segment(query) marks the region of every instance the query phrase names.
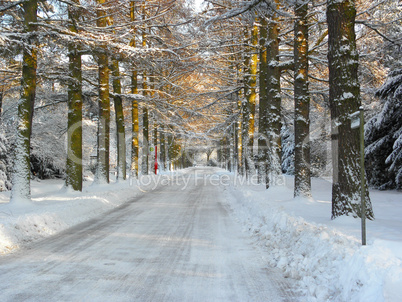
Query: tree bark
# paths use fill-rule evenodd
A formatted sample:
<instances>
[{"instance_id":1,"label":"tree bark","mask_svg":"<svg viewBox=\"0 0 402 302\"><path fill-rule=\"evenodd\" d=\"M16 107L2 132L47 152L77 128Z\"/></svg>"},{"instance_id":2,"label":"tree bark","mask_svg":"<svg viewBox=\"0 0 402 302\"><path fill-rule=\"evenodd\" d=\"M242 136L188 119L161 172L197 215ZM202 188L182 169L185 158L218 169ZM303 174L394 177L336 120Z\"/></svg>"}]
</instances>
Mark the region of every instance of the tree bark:
<instances>
[{"instance_id":1,"label":"tree bark","mask_svg":"<svg viewBox=\"0 0 402 302\"><path fill-rule=\"evenodd\" d=\"M243 175L244 171L243 158L243 146L242 142L243 134L242 136L243 130L242 132L243 122L243 106L242 108L243 97L242 90L239 90L238 93L237 98L238 96L237 104L238 110L240 114L239 115L236 127L237 145L237 172L241 175ZM242 71L240 67L238 65L237 71L238 75L237 78L240 79ZM238 80L240 82L243 80Z\"/></svg>"},{"instance_id":2,"label":"tree bark","mask_svg":"<svg viewBox=\"0 0 402 302\"><path fill-rule=\"evenodd\" d=\"M98 133L97 165L95 180L98 183L109 183L109 165L110 131L110 108L109 85L109 71L108 62L109 64L108 56L104 53L97 53L98 69L99 93L99 110ZM97 27L106 27L106 11L98 9L97 12ZM105 0L98 0L98 4L103 5ZM101 47L106 49L106 45L102 44Z\"/></svg>"},{"instance_id":3,"label":"tree bark","mask_svg":"<svg viewBox=\"0 0 402 302\"><path fill-rule=\"evenodd\" d=\"M241 99L241 111L242 115L241 134L241 146L242 150L241 154L242 156L241 160L242 172L247 176L249 176L249 170L248 159L250 155L249 148L249 133L250 107L248 103L249 88L250 68L250 56L249 45L250 36L247 28L245 28L244 31L245 44L244 57L243 83L244 83L243 93L243 97Z\"/></svg>"},{"instance_id":4,"label":"tree bark","mask_svg":"<svg viewBox=\"0 0 402 302\"><path fill-rule=\"evenodd\" d=\"M149 119L148 108L144 105L142 109L143 119L142 132L143 136L142 153L142 174L147 175L149 171ZM143 81L142 83L143 95L146 96L148 95L147 74L145 70L143 72ZM147 47L147 43L146 32L144 28L142 31L142 47L145 48ZM142 5L142 17L145 21L145 0Z\"/></svg>"},{"instance_id":5,"label":"tree bark","mask_svg":"<svg viewBox=\"0 0 402 302\"><path fill-rule=\"evenodd\" d=\"M270 154L269 169L268 173L270 177L270 184L275 184L281 172L281 129L282 125L281 112L281 93L280 80L279 53L279 19L276 13L273 12L268 23L267 59L268 63L268 67L267 72L268 76L266 84L266 88L268 104L268 121L267 119L268 127L268 131L263 134L270 143ZM279 7L279 0L275 0L278 9Z\"/></svg>"},{"instance_id":6,"label":"tree bark","mask_svg":"<svg viewBox=\"0 0 402 302\"><path fill-rule=\"evenodd\" d=\"M166 156L166 143L165 132L164 130L165 128L162 124L160 127L160 161L159 165L161 170L166 171L166 165L167 161Z\"/></svg>"},{"instance_id":7,"label":"tree bark","mask_svg":"<svg viewBox=\"0 0 402 302\"><path fill-rule=\"evenodd\" d=\"M250 74L248 78L248 94L246 95L249 115L248 126L248 147L247 157L248 175L255 175L254 152L254 144L255 122L256 96L257 73L258 63L258 27L256 23L254 23L252 28L251 35L251 44L249 48L250 54L249 70Z\"/></svg>"},{"instance_id":8,"label":"tree bark","mask_svg":"<svg viewBox=\"0 0 402 302\"><path fill-rule=\"evenodd\" d=\"M269 114L270 112L268 94L268 87L267 83L268 79L268 70L267 49L266 45L268 38L268 22L265 15L259 19L261 25L260 30L260 61L259 84L260 88L259 95L259 120L258 149L259 183L265 183L266 189L268 189L270 185L269 172L270 156L269 124Z\"/></svg>"},{"instance_id":9,"label":"tree bark","mask_svg":"<svg viewBox=\"0 0 402 302\"><path fill-rule=\"evenodd\" d=\"M116 119L117 148L117 178L118 180L121 176L124 181L126 178L126 153L125 132L125 128L123 108L121 93L121 85L120 78L119 63L117 60L113 60L111 65L112 69L113 81L113 90L114 94L113 98L114 102Z\"/></svg>"},{"instance_id":10,"label":"tree bark","mask_svg":"<svg viewBox=\"0 0 402 302\"><path fill-rule=\"evenodd\" d=\"M66 183L66 186L78 191L82 191L82 138L82 108L83 104L82 95L82 80L81 57L79 46L75 43L70 43L68 47L69 51L69 71L70 81L68 85L68 120L67 143ZM75 25L75 23L79 16L78 8L73 5L69 6L70 31L77 33L78 31ZM75 3L79 4L78 0Z\"/></svg>"},{"instance_id":11,"label":"tree bark","mask_svg":"<svg viewBox=\"0 0 402 302\"><path fill-rule=\"evenodd\" d=\"M147 176L149 169L149 119L148 108L144 105L142 108L142 132L143 136L142 149L142 173ZM143 73L143 81L142 85L143 91L143 95L145 96L149 95L147 93L148 88L147 83L147 75L145 71Z\"/></svg>"},{"instance_id":12,"label":"tree bark","mask_svg":"<svg viewBox=\"0 0 402 302\"><path fill-rule=\"evenodd\" d=\"M311 197L310 157L310 140L309 136L310 124L309 114L310 98L308 88L308 22L307 18L308 8L308 3L304 1L297 1L295 4L295 13L296 19L294 27L294 31L295 35L294 40L294 91L295 113L294 119L295 135L295 175L294 196Z\"/></svg>"},{"instance_id":13,"label":"tree bark","mask_svg":"<svg viewBox=\"0 0 402 302\"><path fill-rule=\"evenodd\" d=\"M328 40L329 82L330 87L329 97L332 125L332 151L333 173L332 198L332 218L344 215L360 216L360 188L359 139L358 129L351 129L350 114L358 111L360 104L360 89L358 79L358 54L356 48L356 39L354 30L356 11L354 1L345 0L341 1L328 0L327 5ZM374 217L367 190L366 199L366 217L370 219Z\"/></svg>"},{"instance_id":14,"label":"tree bark","mask_svg":"<svg viewBox=\"0 0 402 302\"><path fill-rule=\"evenodd\" d=\"M136 177L138 177L139 169L139 139L138 141L139 133L139 123L138 108L138 104L137 100L133 99L131 105L132 111L131 109L132 121L132 133L131 148L132 146L131 155L131 173ZM133 70L131 76L131 94L138 94L138 79L136 66L133 66ZM130 13L131 21L134 22L135 20L135 3L133 0L130 4ZM134 32L134 35L129 46L136 47L136 31L134 27L133 28Z\"/></svg>"},{"instance_id":15,"label":"tree bark","mask_svg":"<svg viewBox=\"0 0 402 302\"><path fill-rule=\"evenodd\" d=\"M37 0L27 0L22 3L24 22L24 33L28 38L24 41L22 74L20 99L18 105L18 114L17 133L15 149L14 169L12 179L13 184L10 202L20 204L24 201L30 200L31 196L30 185L31 174L30 165L30 145L32 128L33 112L36 90L37 50L36 39L35 35L37 18Z\"/></svg>"}]
</instances>

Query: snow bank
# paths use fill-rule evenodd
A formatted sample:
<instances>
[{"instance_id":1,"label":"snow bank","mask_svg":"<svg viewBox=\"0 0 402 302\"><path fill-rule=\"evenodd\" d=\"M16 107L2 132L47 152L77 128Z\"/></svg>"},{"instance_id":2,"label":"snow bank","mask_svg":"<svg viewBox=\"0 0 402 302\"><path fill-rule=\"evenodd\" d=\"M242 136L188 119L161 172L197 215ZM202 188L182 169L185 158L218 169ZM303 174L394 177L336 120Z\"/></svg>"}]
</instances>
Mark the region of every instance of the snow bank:
<instances>
[{"instance_id":1,"label":"snow bank","mask_svg":"<svg viewBox=\"0 0 402 302\"><path fill-rule=\"evenodd\" d=\"M227 192L227 202L239 220L264 248L267 262L271 265L282 269L285 275L298 281L301 288L310 301L399 301L402 296L402 240L398 237L402 228L402 205L399 205L401 194L396 192L390 192L391 199L384 198L385 194L372 193L372 200L379 210L376 221L368 221L368 245L363 247L360 240L360 220L349 217L341 217L335 220L330 219L331 208L330 197L331 188L329 183L322 180L313 180L313 199L293 198L292 178L286 178L286 185L265 190L260 186L232 186ZM390 235L390 230L395 230L395 236Z\"/></svg>"},{"instance_id":2,"label":"snow bank","mask_svg":"<svg viewBox=\"0 0 402 302\"><path fill-rule=\"evenodd\" d=\"M9 204L9 192L2 192L0 195L0 254L5 254L14 251L30 242L35 241L54 234L97 216L119 206L138 195L140 192L137 186L133 186L129 181L123 181L106 185L91 185L84 188L82 193L67 190L63 186L63 181L58 180L32 181L32 201L28 206L20 207L17 205Z\"/></svg>"}]
</instances>

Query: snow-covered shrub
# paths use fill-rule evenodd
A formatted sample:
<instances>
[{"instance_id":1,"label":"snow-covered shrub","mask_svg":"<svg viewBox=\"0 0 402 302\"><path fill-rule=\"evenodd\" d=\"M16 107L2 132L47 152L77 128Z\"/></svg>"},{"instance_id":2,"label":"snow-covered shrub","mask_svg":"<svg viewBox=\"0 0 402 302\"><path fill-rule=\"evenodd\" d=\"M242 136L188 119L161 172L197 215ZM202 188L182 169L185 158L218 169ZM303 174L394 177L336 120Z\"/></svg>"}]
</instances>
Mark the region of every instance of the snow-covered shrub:
<instances>
[{"instance_id":1,"label":"snow-covered shrub","mask_svg":"<svg viewBox=\"0 0 402 302\"><path fill-rule=\"evenodd\" d=\"M365 134L366 146L365 150L366 168L368 181L371 186L381 189L391 189L395 188L402 189L402 69L398 69L391 73L385 83L375 94L385 102L380 113L369 120L365 126Z\"/></svg>"}]
</instances>

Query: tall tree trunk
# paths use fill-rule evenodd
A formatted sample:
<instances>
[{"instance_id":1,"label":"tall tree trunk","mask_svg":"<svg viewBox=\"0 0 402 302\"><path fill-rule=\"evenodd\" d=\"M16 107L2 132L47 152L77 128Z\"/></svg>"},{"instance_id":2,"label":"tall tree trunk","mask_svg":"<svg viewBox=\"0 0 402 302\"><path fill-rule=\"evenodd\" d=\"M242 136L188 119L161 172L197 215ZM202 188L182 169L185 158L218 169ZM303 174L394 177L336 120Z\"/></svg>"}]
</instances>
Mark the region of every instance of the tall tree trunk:
<instances>
[{"instance_id":1,"label":"tall tree trunk","mask_svg":"<svg viewBox=\"0 0 402 302\"><path fill-rule=\"evenodd\" d=\"M99 110L98 133L97 165L95 180L98 183L109 183L109 165L110 131L110 108L109 85L109 69L108 64L109 62L107 54L103 53L97 53L98 65L99 96ZM97 27L106 27L107 22L106 19L106 11L99 9L97 12ZM105 4L105 0L98 0L99 5ZM106 50L106 45L102 45L101 47Z\"/></svg>"},{"instance_id":2,"label":"tall tree trunk","mask_svg":"<svg viewBox=\"0 0 402 302\"><path fill-rule=\"evenodd\" d=\"M151 164L150 168L152 172L156 174L155 171L156 160L155 155L155 150L157 150L157 121L156 116L154 112L151 112L151 116L153 120L153 124L150 130L150 139L154 148L154 149L150 154L151 160ZM153 70L149 76L150 88L149 96L153 99L155 94L154 92L155 90L155 75Z\"/></svg>"},{"instance_id":3,"label":"tall tree trunk","mask_svg":"<svg viewBox=\"0 0 402 302\"><path fill-rule=\"evenodd\" d=\"M268 132L263 134L270 140L271 157L269 169L269 173L271 178L270 183L274 185L281 172L281 129L282 125L281 114L281 95L280 78L279 55L279 19L276 13L273 11L268 26L267 58L268 64L268 68L267 72L268 76L267 83L267 98L269 103L268 107L269 111L268 116ZM278 10L279 8L279 0L275 0Z\"/></svg>"},{"instance_id":4,"label":"tall tree trunk","mask_svg":"<svg viewBox=\"0 0 402 302\"><path fill-rule=\"evenodd\" d=\"M142 173L146 176L149 172L149 119L148 108L144 105L142 109L143 115L143 119L142 132L143 136L142 153ZM143 81L142 83L143 95L146 96L148 95L147 74L145 70L143 72ZM142 30L142 47L145 49L147 46L147 42L146 31L144 27ZM145 0L142 5L142 17L145 21Z\"/></svg>"},{"instance_id":5,"label":"tall tree trunk","mask_svg":"<svg viewBox=\"0 0 402 302\"><path fill-rule=\"evenodd\" d=\"M121 176L124 181L126 178L126 153L125 132L125 128L123 108L121 93L121 87L119 67L119 62L116 60L112 60L111 69L112 67L113 83L113 90L114 94L113 98L114 102L116 118L116 123L117 145L117 178L118 180Z\"/></svg>"},{"instance_id":6,"label":"tall tree trunk","mask_svg":"<svg viewBox=\"0 0 402 302\"><path fill-rule=\"evenodd\" d=\"M170 133L167 134L167 149L168 165L169 171L172 171L173 169L173 157L174 159L173 152L174 148L173 143L174 143L173 138L172 129L169 130L171 130Z\"/></svg>"},{"instance_id":7,"label":"tall tree trunk","mask_svg":"<svg viewBox=\"0 0 402 302\"><path fill-rule=\"evenodd\" d=\"M237 103L239 115L237 123L236 135L237 137L237 172L241 175L243 175L244 170L243 159L243 151L242 136L243 130L242 132L243 122L243 113L242 115L243 107L242 108L243 97L242 90L238 90L238 99ZM240 67L238 67L237 70L238 75L237 78L240 79L242 72ZM239 80L240 83L243 80Z\"/></svg>"},{"instance_id":8,"label":"tall tree trunk","mask_svg":"<svg viewBox=\"0 0 402 302\"><path fill-rule=\"evenodd\" d=\"M246 95L247 99L249 116L248 124L248 155L246 159L247 160L248 172L251 176L255 174L254 158L254 143L255 121L256 95L257 74L258 60L258 26L254 22L251 33L250 57L250 62L249 70L250 74L248 78L248 94Z\"/></svg>"},{"instance_id":9,"label":"tall tree trunk","mask_svg":"<svg viewBox=\"0 0 402 302\"><path fill-rule=\"evenodd\" d=\"M329 97L332 125L332 151L333 173L332 198L332 218L345 215L361 216L360 201L360 189L359 138L359 129L351 129L350 114L358 111L360 104L360 89L358 81L358 54L356 48L356 40L354 28L356 12L354 0L328 0L327 5L328 40L329 82L330 88ZM374 217L367 190L366 199L366 216L370 219Z\"/></svg>"},{"instance_id":10,"label":"tall tree trunk","mask_svg":"<svg viewBox=\"0 0 402 302\"><path fill-rule=\"evenodd\" d=\"M232 171L236 173L237 171L238 173L238 154L239 150L238 137L238 130L239 124L237 120L233 125L233 134L232 132L233 138L232 137L233 143L233 148L232 167Z\"/></svg>"},{"instance_id":11,"label":"tall tree trunk","mask_svg":"<svg viewBox=\"0 0 402 302\"><path fill-rule=\"evenodd\" d=\"M132 135L131 148L132 146L131 155L131 173L136 177L138 177L139 169L139 139L138 141L139 133L139 121L138 108L138 104L137 100L133 99L131 105L132 111L131 109L132 121ZM133 70L131 76L131 94L138 94L138 79L136 66L133 66ZM130 5L130 13L131 21L134 22L135 20L135 2L131 0ZM134 32L134 35L129 46L136 47L136 31L134 27L133 28Z\"/></svg>"},{"instance_id":12,"label":"tall tree trunk","mask_svg":"<svg viewBox=\"0 0 402 302\"><path fill-rule=\"evenodd\" d=\"M154 168L157 168L158 163L157 162L157 153L158 151L157 146L158 142L157 140L158 134L158 130L156 120L154 120L153 139L154 150L152 154L151 155L153 158L153 164L151 168L154 172L154 174L157 174L157 170Z\"/></svg>"},{"instance_id":13,"label":"tall tree trunk","mask_svg":"<svg viewBox=\"0 0 402 302\"><path fill-rule=\"evenodd\" d=\"M167 163L166 156L166 137L163 124L162 126L161 124L160 129L160 161L159 165L161 170L166 171L166 161Z\"/></svg>"},{"instance_id":14,"label":"tall tree trunk","mask_svg":"<svg viewBox=\"0 0 402 302\"><path fill-rule=\"evenodd\" d=\"M71 79L68 85L68 120L67 143L66 183L66 186L78 191L82 191L82 118L82 108L83 104L82 95L82 80L81 57L79 46L75 43L70 43L68 47L69 51L69 75ZM77 33L78 31L75 25L75 23L79 16L78 7L73 5L69 6L70 31ZM76 4L78 5L80 1L76 0Z\"/></svg>"},{"instance_id":15,"label":"tall tree trunk","mask_svg":"<svg viewBox=\"0 0 402 302\"><path fill-rule=\"evenodd\" d=\"M242 124L241 126L242 160L241 165L246 176L249 177L249 161L247 160L250 156L249 143L249 130L250 122L249 124L250 116L250 107L248 101L249 92L250 64L250 49L249 44L250 36L247 28L245 28L244 31L245 44L244 47L244 60L243 81L244 85L243 94L241 101Z\"/></svg>"},{"instance_id":16,"label":"tall tree trunk","mask_svg":"<svg viewBox=\"0 0 402 302\"><path fill-rule=\"evenodd\" d=\"M264 183L268 190L270 183L269 175L270 153L269 119L270 107L269 109L268 88L267 82L268 80L268 70L267 49L266 45L268 38L268 22L265 15L260 20L261 27L260 28L260 62L259 83L260 87L259 94L259 120L258 149L259 171L259 182Z\"/></svg>"},{"instance_id":17,"label":"tall tree trunk","mask_svg":"<svg viewBox=\"0 0 402 302\"><path fill-rule=\"evenodd\" d=\"M37 46L35 42L36 38L34 32L36 31L37 13L37 0L27 0L22 3L24 22L24 34L28 37L24 44L23 55L23 61L20 99L18 105L18 112L17 137L15 147L15 152L14 169L12 179L13 185L11 195L11 202L20 204L24 201L30 200L31 197L30 186L31 173L30 168L30 143L32 128L33 111L35 98L36 88L37 51Z\"/></svg>"},{"instance_id":18,"label":"tall tree trunk","mask_svg":"<svg viewBox=\"0 0 402 302\"><path fill-rule=\"evenodd\" d=\"M310 144L309 131L310 125L309 112L310 100L308 88L308 22L307 18L308 8L308 2L298 0L295 4L295 13L296 19L294 29L295 36L294 41L294 61L295 65L294 80L294 91L295 113L294 121L295 133L295 175L294 196L302 196L307 197L311 196L310 160Z\"/></svg>"},{"instance_id":19,"label":"tall tree trunk","mask_svg":"<svg viewBox=\"0 0 402 302\"><path fill-rule=\"evenodd\" d=\"M131 153L131 170L135 177L138 177L139 169L139 138L138 140L139 134L139 121L138 104L137 100L133 99L132 102L132 108L131 112L132 118L132 140L131 144L132 148ZM131 94L138 94L137 70L133 70L131 80Z\"/></svg>"},{"instance_id":20,"label":"tall tree trunk","mask_svg":"<svg viewBox=\"0 0 402 302\"><path fill-rule=\"evenodd\" d=\"M148 108L144 105L142 108L143 119L142 126L143 141L142 146L142 173L147 176L149 169L149 119ZM147 76L145 70L143 73L143 82L142 86L143 90L143 95L147 97L147 93L148 87L146 82L147 80Z\"/></svg>"},{"instance_id":21,"label":"tall tree trunk","mask_svg":"<svg viewBox=\"0 0 402 302\"><path fill-rule=\"evenodd\" d=\"M4 90L4 86L1 87L0 96L0 123L1 125L1 121L3 112L3 106Z\"/></svg>"}]
</instances>

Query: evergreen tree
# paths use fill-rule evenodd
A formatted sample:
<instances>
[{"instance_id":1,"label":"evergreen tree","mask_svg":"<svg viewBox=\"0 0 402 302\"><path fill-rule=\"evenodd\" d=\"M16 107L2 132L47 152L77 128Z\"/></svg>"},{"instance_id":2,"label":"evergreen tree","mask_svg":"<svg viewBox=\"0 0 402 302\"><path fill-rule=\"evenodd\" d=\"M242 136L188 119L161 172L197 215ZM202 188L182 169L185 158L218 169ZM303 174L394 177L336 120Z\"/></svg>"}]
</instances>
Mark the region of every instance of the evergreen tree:
<instances>
[{"instance_id":1,"label":"evergreen tree","mask_svg":"<svg viewBox=\"0 0 402 302\"><path fill-rule=\"evenodd\" d=\"M366 142L365 155L368 182L370 185L380 189L402 189L402 93L402 69L397 69L389 74L388 79L375 94L382 99L384 103L381 112L376 115L368 121L365 127L365 138Z\"/></svg>"}]
</instances>

